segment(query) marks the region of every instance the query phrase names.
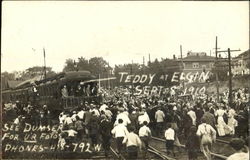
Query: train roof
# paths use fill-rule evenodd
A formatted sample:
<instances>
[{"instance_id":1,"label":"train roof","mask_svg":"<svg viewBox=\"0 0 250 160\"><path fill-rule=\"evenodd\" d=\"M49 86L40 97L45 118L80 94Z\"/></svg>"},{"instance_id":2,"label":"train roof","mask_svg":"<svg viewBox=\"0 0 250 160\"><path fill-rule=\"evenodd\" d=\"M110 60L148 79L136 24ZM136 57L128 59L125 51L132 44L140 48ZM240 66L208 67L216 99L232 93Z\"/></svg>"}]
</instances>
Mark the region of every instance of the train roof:
<instances>
[{"instance_id":1,"label":"train roof","mask_svg":"<svg viewBox=\"0 0 250 160\"><path fill-rule=\"evenodd\" d=\"M36 82L37 85L43 83L51 82L55 80L67 81L82 80L89 80L95 78L96 78L96 77L92 75L89 71L71 71L67 72L63 72L49 78L44 79L40 81Z\"/></svg>"},{"instance_id":2,"label":"train roof","mask_svg":"<svg viewBox=\"0 0 250 160\"><path fill-rule=\"evenodd\" d=\"M89 71L71 71L67 72L62 72L48 78L44 79L40 80L42 79L36 78L36 77L22 82L12 89L19 89L32 86L35 85L40 85L45 84L52 83L56 81L59 81L63 83L65 82L78 80L83 81L88 81L92 79L95 79L96 77L92 75Z\"/></svg>"}]
</instances>

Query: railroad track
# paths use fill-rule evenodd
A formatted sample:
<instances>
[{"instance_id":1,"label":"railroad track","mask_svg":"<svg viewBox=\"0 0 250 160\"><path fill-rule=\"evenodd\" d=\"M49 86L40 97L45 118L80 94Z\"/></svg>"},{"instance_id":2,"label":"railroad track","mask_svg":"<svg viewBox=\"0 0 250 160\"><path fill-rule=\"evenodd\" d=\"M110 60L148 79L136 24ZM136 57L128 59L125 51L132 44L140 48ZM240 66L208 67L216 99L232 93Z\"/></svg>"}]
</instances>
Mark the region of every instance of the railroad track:
<instances>
[{"instance_id":1,"label":"railroad track","mask_svg":"<svg viewBox=\"0 0 250 160\"><path fill-rule=\"evenodd\" d=\"M123 156L123 155L118 153L118 152L115 151L115 148L114 150L111 146L110 149L113 154L116 158L116 159L125 160L127 159Z\"/></svg>"},{"instance_id":2,"label":"railroad track","mask_svg":"<svg viewBox=\"0 0 250 160\"><path fill-rule=\"evenodd\" d=\"M226 156L219 154L211 152L211 155L217 158L217 159L221 159L225 160L228 158ZM164 142L165 144L165 140L161 138L155 137L153 137L151 138L160 142ZM230 144L228 143L230 142L222 140L218 139L218 143L219 142L226 144ZM180 147L185 148L185 145L179 145L181 146L177 146ZM173 157L172 159L174 159Z\"/></svg>"},{"instance_id":3,"label":"railroad track","mask_svg":"<svg viewBox=\"0 0 250 160\"><path fill-rule=\"evenodd\" d=\"M148 151L149 153L155 155L153 156L157 157L156 159L159 160L157 159L168 160L176 160L176 159L166 156L166 155L157 149L149 145ZM110 147L110 149L113 154L115 158L115 159L126 160L126 159L122 154L118 154L116 150L114 148ZM145 158L148 159L154 159L156 158L152 158L153 157L149 158Z\"/></svg>"},{"instance_id":4,"label":"railroad track","mask_svg":"<svg viewBox=\"0 0 250 160\"><path fill-rule=\"evenodd\" d=\"M219 139L217 137L216 141L221 143L228 144L231 142L225 140Z\"/></svg>"},{"instance_id":5,"label":"railroad track","mask_svg":"<svg viewBox=\"0 0 250 160\"><path fill-rule=\"evenodd\" d=\"M148 151L152 153L157 155L159 157L164 160L177 160L173 158L172 158L168 156L167 156L160 151L153 147L149 145L149 147Z\"/></svg>"}]
</instances>

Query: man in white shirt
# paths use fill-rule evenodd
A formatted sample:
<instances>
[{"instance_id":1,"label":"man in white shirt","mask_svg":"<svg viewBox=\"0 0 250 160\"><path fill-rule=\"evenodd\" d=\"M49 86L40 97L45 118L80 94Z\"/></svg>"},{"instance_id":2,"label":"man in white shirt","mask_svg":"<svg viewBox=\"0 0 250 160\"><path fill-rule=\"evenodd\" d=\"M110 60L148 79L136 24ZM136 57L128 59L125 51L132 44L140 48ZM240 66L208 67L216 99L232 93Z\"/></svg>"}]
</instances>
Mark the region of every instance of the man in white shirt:
<instances>
[{"instance_id":1,"label":"man in white shirt","mask_svg":"<svg viewBox=\"0 0 250 160\"><path fill-rule=\"evenodd\" d=\"M61 112L59 116L59 120L60 124L63 124L67 116L66 115L64 112Z\"/></svg>"},{"instance_id":2,"label":"man in white shirt","mask_svg":"<svg viewBox=\"0 0 250 160\"><path fill-rule=\"evenodd\" d=\"M100 116L100 112L99 111L94 104L91 104L91 107L90 112L93 113L94 111L94 116L95 114L98 118Z\"/></svg>"},{"instance_id":3,"label":"man in white shirt","mask_svg":"<svg viewBox=\"0 0 250 160\"><path fill-rule=\"evenodd\" d=\"M70 143L74 142L74 141L78 132L72 129L70 129L68 130L64 131L68 133L69 144Z\"/></svg>"},{"instance_id":4,"label":"man in white shirt","mask_svg":"<svg viewBox=\"0 0 250 160\"><path fill-rule=\"evenodd\" d=\"M147 125L148 124L145 120L143 123L143 125L139 130L139 136L143 143L144 143L144 147L145 153L144 157L146 157L146 152L148 148L148 144L151 137L151 131Z\"/></svg>"},{"instance_id":5,"label":"man in white shirt","mask_svg":"<svg viewBox=\"0 0 250 160\"><path fill-rule=\"evenodd\" d=\"M129 132L126 137L125 137L123 142L127 143L126 144L128 155L128 159L137 159L138 153L138 148L141 149L141 144L142 144L140 139L138 135L134 133L135 129L132 125L131 127L128 128Z\"/></svg>"},{"instance_id":6,"label":"man in white shirt","mask_svg":"<svg viewBox=\"0 0 250 160\"><path fill-rule=\"evenodd\" d=\"M100 107L99 110L100 112L103 111L105 112L108 107L106 104L107 103L103 103Z\"/></svg>"},{"instance_id":7,"label":"man in white shirt","mask_svg":"<svg viewBox=\"0 0 250 160\"><path fill-rule=\"evenodd\" d=\"M138 122L140 126L142 126L144 121L146 121L148 124L150 121L148 114L147 115L146 110L145 112L144 110L140 112L138 118Z\"/></svg>"},{"instance_id":8,"label":"man in white shirt","mask_svg":"<svg viewBox=\"0 0 250 160\"><path fill-rule=\"evenodd\" d=\"M76 111L73 111L73 116L72 114L71 118L74 123L76 121L76 117L77 115Z\"/></svg>"},{"instance_id":9,"label":"man in white shirt","mask_svg":"<svg viewBox=\"0 0 250 160\"><path fill-rule=\"evenodd\" d=\"M117 125L112 129L111 133L114 134L115 138L116 138L116 142L118 151L118 153L122 153L121 152L123 146L122 143L124 139L128 133L127 128L124 126L123 121L122 119L118 119L118 125Z\"/></svg>"},{"instance_id":10,"label":"man in white shirt","mask_svg":"<svg viewBox=\"0 0 250 160\"><path fill-rule=\"evenodd\" d=\"M164 121L165 115L163 111L162 111L159 107L155 113L156 124L157 132L156 130L157 136L161 135L161 134L163 130Z\"/></svg>"},{"instance_id":11,"label":"man in white shirt","mask_svg":"<svg viewBox=\"0 0 250 160\"><path fill-rule=\"evenodd\" d=\"M72 129L73 127L73 122L70 116L69 115L68 113L67 116L65 119L64 124L67 129Z\"/></svg>"},{"instance_id":12,"label":"man in white shirt","mask_svg":"<svg viewBox=\"0 0 250 160\"><path fill-rule=\"evenodd\" d=\"M118 114L114 125L117 125L118 124L118 120L120 119L124 120L123 121L124 126L126 126L131 123L131 122L128 116L125 112L124 110L123 112L122 112Z\"/></svg>"},{"instance_id":13,"label":"man in white shirt","mask_svg":"<svg viewBox=\"0 0 250 160\"><path fill-rule=\"evenodd\" d=\"M112 118L113 113L108 109L106 111L105 109L105 114L108 118L109 119L111 120Z\"/></svg>"},{"instance_id":14,"label":"man in white shirt","mask_svg":"<svg viewBox=\"0 0 250 160\"><path fill-rule=\"evenodd\" d=\"M192 123L195 127L196 123L196 117L197 119L196 114L193 110L193 107L191 107L187 113L191 118L192 119Z\"/></svg>"},{"instance_id":15,"label":"man in white shirt","mask_svg":"<svg viewBox=\"0 0 250 160\"><path fill-rule=\"evenodd\" d=\"M172 152L173 156L175 156L174 149L174 142L175 138L174 140L175 135L175 131L171 128L171 123L167 123L167 130L165 131L166 145L167 154L170 154L170 150Z\"/></svg>"},{"instance_id":16,"label":"man in white shirt","mask_svg":"<svg viewBox=\"0 0 250 160\"><path fill-rule=\"evenodd\" d=\"M83 109L81 109L77 114L80 119L83 120L84 116L85 111L84 113Z\"/></svg>"}]
</instances>

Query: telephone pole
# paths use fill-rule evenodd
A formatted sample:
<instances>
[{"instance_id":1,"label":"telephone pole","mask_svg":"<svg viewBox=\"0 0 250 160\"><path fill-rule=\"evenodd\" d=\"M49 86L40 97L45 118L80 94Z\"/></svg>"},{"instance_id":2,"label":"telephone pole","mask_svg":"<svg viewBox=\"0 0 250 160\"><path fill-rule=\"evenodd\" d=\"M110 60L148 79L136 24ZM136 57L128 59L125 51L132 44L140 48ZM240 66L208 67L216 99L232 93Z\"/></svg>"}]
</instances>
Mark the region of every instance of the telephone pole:
<instances>
[{"instance_id":1,"label":"telephone pole","mask_svg":"<svg viewBox=\"0 0 250 160\"><path fill-rule=\"evenodd\" d=\"M241 51L239 50L241 49L237 50L230 50L230 48L226 49L228 50L220 51L216 51L219 52L228 52L228 63L229 67L228 65L229 73L229 94L228 101L230 108L232 105L232 78L231 63L231 52Z\"/></svg>"},{"instance_id":2,"label":"telephone pole","mask_svg":"<svg viewBox=\"0 0 250 160\"><path fill-rule=\"evenodd\" d=\"M219 102L219 89L218 74L218 67L217 69L218 63L218 57L217 48L218 50L217 45L217 36L216 36L215 51L216 58L215 61L216 75L216 86L217 98L217 102Z\"/></svg>"},{"instance_id":3,"label":"telephone pole","mask_svg":"<svg viewBox=\"0 0 250 160\"><path fill-rule=\"evenodd\" d=\"M43 47L44 59L44 79L46 79L46 58L45 49Z\"/></svg>"},{"instance_id":4,"label":"telephone pole","mask_svg":"<svg viewBox=\"0 0 250 160\"><path fill-rule=\"evenodd\" d=\"M181 59L182 61L182 45L180 45L180 49Z\"/></svg>"},{"instance_id":5,"label":"telephone pole","mask_svg":"<svg viewBox=\"0 0 250 160\"><path fill-rule=\"evenodd\" d=\"M181 68L183 72L184 69L183 57L182 52L182 45L180 45L180 49L181 59ZM182 87L185 88L185 85L184 87L185 83L183 79L182 82Z\"/></svg>"},{"instance_id":6,"label":"telephone pole","mask_svg":"<svg viewBox=\"0 0 250 160\"><path fill-rule=\"evenodd\" d=\"M132 75L133 73L133 59L132 61L130 74ZM132 97L134 92L133 89L134 89L132 81L131 82L132 93Z\"/></svg>"},{"instance_id":7,"label":"telephone pole","mask_svg":"<svg viewBox=\"0 0 250 160\"><path fill-rule=\"evenodd\" d=\"M151 63L151 59L150 54L149 52L149 65Z\"/></svg>"}]
</instances>

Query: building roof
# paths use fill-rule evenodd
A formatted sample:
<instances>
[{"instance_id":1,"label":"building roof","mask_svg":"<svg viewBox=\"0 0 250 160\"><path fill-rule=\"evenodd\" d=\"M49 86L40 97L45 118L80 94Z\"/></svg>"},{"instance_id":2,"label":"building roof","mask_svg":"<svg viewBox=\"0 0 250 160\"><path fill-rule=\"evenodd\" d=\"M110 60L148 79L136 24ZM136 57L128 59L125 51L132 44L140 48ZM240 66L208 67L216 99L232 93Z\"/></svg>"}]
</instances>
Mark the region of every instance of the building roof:
<instances>
[{"instance_id":1,"label":"building roof","mask_svg":"<svg viewBox=\"0 0 250 160\"><path fill-rule=\"evenodd\" d=\"M185 57L182 59L178 59L178 61L189 62L196 61L200 61L198 62L203 61L211 61L211 62L215 61L215 57L203 55L204 56L196 55L198 56L192 55L188 55L190 56Z\"/></svg>"},{"instance_id":2,"label":"building roof","mask_svg":"<svg viewBox=\"0 0 250 160\"><path fill-rule=\"evenodd\" d=\"M248 50L240 54L235 58L239 59L237 58L249 59L250 57L250 49L248 49Z\"/></svg>"}]
</instances>

